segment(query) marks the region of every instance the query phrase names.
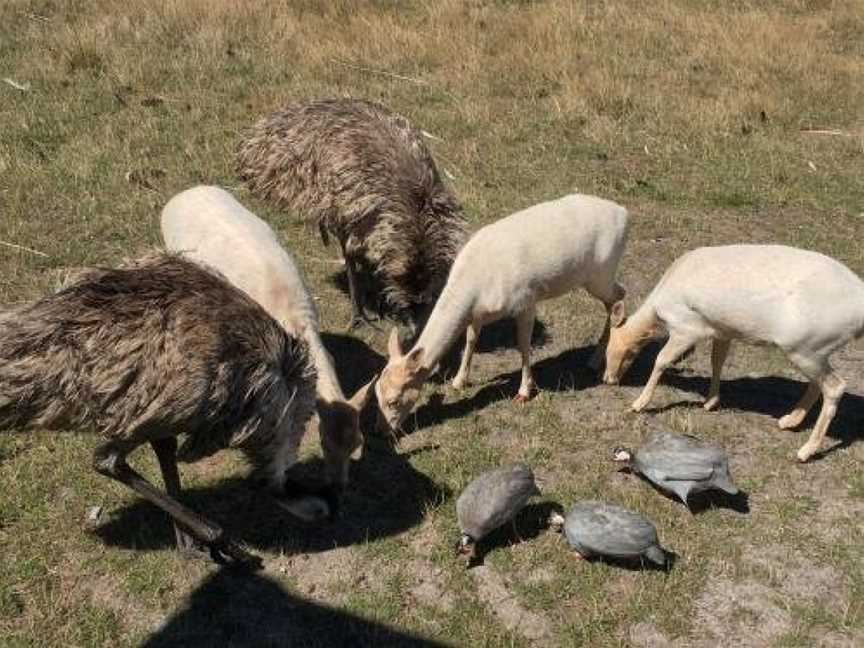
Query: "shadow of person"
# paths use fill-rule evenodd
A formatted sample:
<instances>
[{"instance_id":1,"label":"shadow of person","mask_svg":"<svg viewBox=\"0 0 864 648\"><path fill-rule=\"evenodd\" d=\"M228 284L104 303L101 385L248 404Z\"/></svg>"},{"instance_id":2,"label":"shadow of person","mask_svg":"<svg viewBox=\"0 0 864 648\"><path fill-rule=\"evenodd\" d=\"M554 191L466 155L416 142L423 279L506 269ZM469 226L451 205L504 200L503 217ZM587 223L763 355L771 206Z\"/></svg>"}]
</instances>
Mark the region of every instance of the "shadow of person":
<instances>
[{"instance_id":1,"label":"shadow of person","mask_svg":"<svg viewBox=\"0 0 864 648\"><path fill-rule=\"evenodd\" d=\"M420 648L434 648L448 646L444 642L422 637L319 603L308 600L287 591L275 580L264 575L222 569L210 575L162 625L141 644L145 648L162 648L186 646L273 646L323 648L374 646L390 646Z\"/></svg>"},{"instance_id":2,"label":"shadow of person","mask_svg":"<svg viewBox=\"0 0 864 648\"><path fill-rule=\"evenodd\" d=\"M233 476L214 485L183 490L180 499L194 510L219 523L231 537L247 544L252 548L288 553L325 551L337 547L359 544L404 532L420 523L429 507L439 504L450 497L450 491L411 466L409 454L399 453L384 439L369 436L363 458L352 466L351 481L345 494L337 518L329 523L308 524L284 512L269 496L254 487L254 481ZM150 550L171 548L174 544L174 535L167 516L152 505L142 500L137 500L112 513L107 521L93 530L108 545ZM313 488L324 486L324 465L318 457L294 466L289 472L289 479Z\"/></svg>"}]
</instances>

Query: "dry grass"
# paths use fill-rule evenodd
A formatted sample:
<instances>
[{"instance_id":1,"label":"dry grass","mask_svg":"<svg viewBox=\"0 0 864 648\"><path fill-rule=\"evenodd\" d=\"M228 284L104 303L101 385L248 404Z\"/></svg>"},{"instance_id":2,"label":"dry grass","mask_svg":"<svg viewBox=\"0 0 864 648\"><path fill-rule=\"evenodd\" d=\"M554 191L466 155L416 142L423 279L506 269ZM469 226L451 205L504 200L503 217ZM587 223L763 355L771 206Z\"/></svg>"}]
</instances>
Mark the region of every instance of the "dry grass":
<instances>
[{"instance_id":1,"label":"dry grass","mask_svg":"<svg viewBox=\"0 0 864 648\"><path fill-rule=\"evenodd\" d=\"M335 251L322 248L315 234L245 195L231 174L232 150L243 127L289 98L345 94L381 100L439 138L429 141L475 226L574 188L618 200L631 210L635 225L621 273L636 302L675 256L697 244L771 240L820 249L864 275L864 173L864 5L859 1L792 2L658 0L650 3L588 1L266 2L8 0L0 5L0 76L30 87L28 91L0 81L0 241L40 252L0 245L0 303L21 302L53 288L67 270L90 263L112 263L158 242L158 212L171 195L197 182L224 184L278 228L312 280L346 388L358 386L382 361L385 339L368 333L359 341L341 334L349 318L348 301L330 279ZM597 387L582 366L601 311L581 294L542 305L540 314L550 341L537 350L541 397L524 410L507 401L517 381L512 335L488 333L475 375L480 384L462 395L436 384L398 455L375 439L339 525L322 529L303 528L253 500L236 479L244 470L230 454L183 470L190 503L216 517L265 557L265 574L246 578L183 562L170 552L171 531L162 516L88 469L91 440L86 433L3 435L0 446L0 643L15 645L133 645L152 635L153 646L181 642L338 645L351 636L391 643L404 631L459 645L815 645L853 645L864 642L864 565L860 550L864 497L861 395L844 398L834 429L843 446L808 466L789 462L803 435L777 432L772 418L796 399L801 385L776 353L738 349L729 363L725 410L711 414L684 404L639 417L625 412L638 387ZM464 572L450 553L455 536L454 495L483 467L522 458L534 464L550 501L599 495L646 511L681 559L670 575L573 562L559 539L544 532L520 545L502 533L481 571ZM733 474L751 495L749 515L714 507L696 516L637 481L612 472L605 460L611 447L659 426L702 434L731 450ZM698 400L709 367L704 352L696 352L664 386L657 405ZM860 346L841 353L837 363L855 394L864 394ZM94 503L106 507L106 520L94 535L83 531L83 512ZM519 521L529 537L544 509L538 504ZM156 475L151 458L133 458L149 475Z\"/></svg>"}]
</instances>

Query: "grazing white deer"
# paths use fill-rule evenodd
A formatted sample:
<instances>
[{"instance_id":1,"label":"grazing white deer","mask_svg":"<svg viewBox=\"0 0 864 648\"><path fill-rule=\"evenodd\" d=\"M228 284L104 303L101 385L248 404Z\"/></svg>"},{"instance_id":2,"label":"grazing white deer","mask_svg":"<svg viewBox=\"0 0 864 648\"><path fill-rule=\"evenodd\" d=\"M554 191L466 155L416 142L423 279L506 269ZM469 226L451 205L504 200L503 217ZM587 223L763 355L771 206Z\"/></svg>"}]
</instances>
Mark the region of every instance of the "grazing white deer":
<instances>
[{"instance_id":1,"label":"grazing white deer","mask_svg":"<svg viewBox=\"0 0 864 648\"><path fill-rule=\"evenodd\" d=\"M351 399L347 399L341 389L331 356L324 347L320 335L317 309L302 275L290 255L280 244L271 228L237 201L230 193L218 187L198 186L175 195L166 205L161 216L162 233L167 248L218 270L232 283L254 299L291 334L301 337L307 342L317 374L317 397L316 401L322 448L333 481L342 487L347 484L351 456L362 453L363 437L359 424L359 415L369 396L372 381L360 389Z\"/></svg>"},{"instance_id":2,"label":"grazing white deer","mask_svg":"<svg viewBox=\"0 0 864 648\"><path fill-rule=\"evenodd\" d=\"M829 355L864 332L864 282L844 265L822 254L779 245L733 245L701 248L686 253L672 264L642 305L629 319L625 318L622 302L612 307L612 328L607 348L605 382L617 383L644 344L667 331L670 338L658 355L651 376L632 408L640 412L650 401L663 371L697 342L712 338L712 376L705 408L710 410L718 405L721 370L733 339L778 346L792 363L811 381L797 405L777 422L782 430L797 427L821 394L824 402L809 441L798 450L798 460L805 462L819 449L845 387L845 381L835 373L829 362Z\"/></svg>"},{"instance_id":3,"label":"grazing white deer","mask_svg":"<svg viewBox=\"0 0 864 648\"><path fill-rule=\"evenodd\" d=\"M590 196L574 194L537 205L511 215L477 231L458 254L443 290L417 342L408 353L403 354L395 328L391 333L388 349L389 360L375 387L382 416L393 430L397 428L408 414L419 396L419 388L458 336L466 330L466 345L453 386L459 389L468 383L471 360L482 326L508 316L516 317L518 344L522 360L522 375L517 400L528 401L534 388L530 364L530 340L537 302L583 287L607 307L606 323L591 364L597 369L603 357L603 349L609 328L609 309L624 297L624 290L615 280L618 263L625 244L628 221L627 210L613 202Z\"/></svg>"}]
</instances>

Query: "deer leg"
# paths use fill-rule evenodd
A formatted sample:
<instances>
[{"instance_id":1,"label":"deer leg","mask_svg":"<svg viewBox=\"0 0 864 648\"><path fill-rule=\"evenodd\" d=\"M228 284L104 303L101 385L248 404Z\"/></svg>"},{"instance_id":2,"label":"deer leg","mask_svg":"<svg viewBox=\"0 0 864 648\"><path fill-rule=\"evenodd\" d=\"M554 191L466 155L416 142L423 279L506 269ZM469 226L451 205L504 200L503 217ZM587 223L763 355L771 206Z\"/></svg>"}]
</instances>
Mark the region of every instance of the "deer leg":
<instances>
[{"instance_id":1,"label":"deer leg","mask_svg":"<svg viewBox=\"0 0 864 648\"><path fill-rule=\"evenodd\" d=\"M226 563L226 557L237 562L247 562L251 557L238 546L228 539L220 527L179 503L172 497L160 491L127 464L125 450L111 443L107 443L94 450L93 463L95 470L101 474L112 478L128 486L142 497L170 515L175 523L188 530L192 537L209 547L212 559L218 563ZM176 484L179 486L179 475Z\"/></svg>"},{"instance_id":2,"label":"deer leg","mask_svg":"<svg viewBox=\"0 0 864 648\"><path fill-rule=\"evenodd\" d=\"M531 399L535 387L530 364L531 336L535 319L536 313L535 307L532 305L525 311L517 315L517 334L518 344L521 356L522 366L522 373L520 387L515 399L518 402L526 402Z\"/></svg>"},{"instance_id":3,"label":"deer leg","mask_svg":"<svg viewBox=\"0 0 864 648\"><path fill-rule=\"evenodd\" d=\"M691 337L678 334L671 334L669 339L656 358L653 370L641 394L631 406L634 411L638 412L643 410L652 398L663 372L670 365L694 345L695 341Z\"/></svg>"},{"instance_id":4,"label":"deer leg","mask_svg":"<svg viewBox=\"0 0 864 648\"><path fill-rule=\"evenodd\" d=\"M845 390L846 382L832 370L829 365L827 373L818 379L818 383L821 390L823 401L821 410L809 439L798 451L797 457L800 462L806 462L818 451L824 439L828 428L836 413L837 405Z\"/></svg>"},{"instance_id":5,"label":"deer leg","mask_svg":"<svg viewBox=\"0 0 864 648\"><path fill-rule=\"evenodd\" d=\"M815 380L811 380L801 398L791 411L778 420L778 425L780 429L791 429L797 427L804 419L809 411L818 399L821 393L819 383Z\"/></svg>"},{"instance_id":6,"label":"deer leg","mask_svg":"<svg viewBox=\"0 0 864 648\"><path fill-rule=\"evenodd\" d=\"M452 382L453 388L460 389L470 384L469 374L470 370L470 366L477 341L482 327L472 322L468 326L466 330L466 341L459 369Z\"/></svg>"},{"instance_id":7,"label":"deer leg","mask_svg":"<svg viewBox=\"0 0 864 648\"><path fill-rule=\"evenodd\" d=\"M709 411L715 409L719 403L719 399L720 379L723 365L728 355L731 342L730 340L718 339L713 340L711 359L712 365L712 377L707 398L703 406L705 410Z\"/></svg>"}]
</instances>

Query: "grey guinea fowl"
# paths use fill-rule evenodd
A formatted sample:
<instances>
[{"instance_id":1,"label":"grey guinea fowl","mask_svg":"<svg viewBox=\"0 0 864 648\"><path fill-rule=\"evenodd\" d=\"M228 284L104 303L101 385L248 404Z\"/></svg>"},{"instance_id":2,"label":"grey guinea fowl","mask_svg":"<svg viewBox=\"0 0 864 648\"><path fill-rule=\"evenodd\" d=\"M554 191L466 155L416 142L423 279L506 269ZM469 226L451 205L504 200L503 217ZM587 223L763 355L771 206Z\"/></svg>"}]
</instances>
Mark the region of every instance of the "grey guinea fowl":
<instances>
[{"instance_id":1,"label":"grey guinea fowl","mask_svg":"<svg viewBox=\"0 0 864 648\"><path fill-rule=\"evenodd\" d=\"M599 556L618 559L638 559L645 558L661 566L667 566L669 562L668 552L660 546L656 530L653 524L642 515L621 507L597 501L583 501L572 506L565 519L558 515L553 515L552 525L562 526L568 542L584 559Z\"/></svg>"},{"instance_id":2,"label":"grey guinea fowl","mask_svg":"<svg viewBox=\"0 0 864 648\"><path fill-rule=\"evenodd\" d=\"M614 450L613 460L626 463L632 471L642 475L657 487L674 494L686 504L689 494L708 490L718 489L735 496L739 491L732 482L728 466L728 458L723 450L707 444L698 438L690 435L680 435L667 432L655 432L644 445L634 452L626 448L619 447Z\"/></svg>"},{"instance_id":3,"label":"grey guinea fowl","mask_svg":"<svg viewBox=\"0 0 864 648\"><path fill-rule=\"evenodd\" d=\"M475 554L475 543L491 532L514 518L532 496L540 494L531 470L525 463L518 463L486 472L474 479L463 491L456 502L457 519L462 533L458 550L471 559Z\"/></svg>"}]
</instances>

